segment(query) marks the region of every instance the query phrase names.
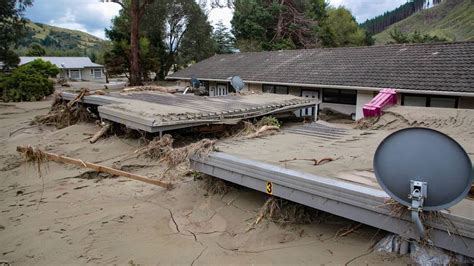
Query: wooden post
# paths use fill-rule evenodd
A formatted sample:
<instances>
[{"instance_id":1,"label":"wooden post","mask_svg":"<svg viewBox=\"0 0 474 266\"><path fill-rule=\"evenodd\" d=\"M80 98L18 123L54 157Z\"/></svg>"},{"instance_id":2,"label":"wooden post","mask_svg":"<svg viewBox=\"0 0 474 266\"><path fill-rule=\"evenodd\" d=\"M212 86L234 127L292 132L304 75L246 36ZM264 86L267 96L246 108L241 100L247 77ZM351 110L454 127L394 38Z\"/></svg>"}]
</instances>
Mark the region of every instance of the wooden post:
<instances>
[{"instance_id":1,"label":"wooden post","mask_svg":"<svg viewBox=\"0 0 474 266\"><path fill-rule=\"evenodd\" d=\"M85 162L81 160L68 157L52 153L45 152L33 147L24 147L18 146L17 151L21 153L26 153L27 151L40 152L45 155L48 160L62 163L69 164L92 169L98 172L106 173L114 175L126 177L135 180L140 181L151 184L160 186L168 189L172 188L172 184L170 183L163 182L159 180L153 179L147 177L134 174L120 170L88 162Z\"/></svg>"}]
</instances>

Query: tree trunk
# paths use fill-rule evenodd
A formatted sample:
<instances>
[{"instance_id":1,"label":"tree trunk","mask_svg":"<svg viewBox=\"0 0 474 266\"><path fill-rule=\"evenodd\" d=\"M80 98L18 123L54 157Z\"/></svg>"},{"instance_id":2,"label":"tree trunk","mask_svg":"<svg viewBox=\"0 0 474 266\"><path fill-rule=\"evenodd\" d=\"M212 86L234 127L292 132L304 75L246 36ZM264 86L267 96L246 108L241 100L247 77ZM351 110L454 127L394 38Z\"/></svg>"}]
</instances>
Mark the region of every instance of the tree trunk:
<instances>
[{"instance_id":1,"label":"tree trunk","mask_svg":"<svg viewBox=\"0 0 474 266\"><path fill-rule=\"evenodd\" d=\"M141 75L140 72L139 38L140 11L140 5L139 0L131 0L131 17L132 21L131 36L130 47L131 51L130 58L130 85L135 86L142 85Z\"/></svg>"}]
</instances>

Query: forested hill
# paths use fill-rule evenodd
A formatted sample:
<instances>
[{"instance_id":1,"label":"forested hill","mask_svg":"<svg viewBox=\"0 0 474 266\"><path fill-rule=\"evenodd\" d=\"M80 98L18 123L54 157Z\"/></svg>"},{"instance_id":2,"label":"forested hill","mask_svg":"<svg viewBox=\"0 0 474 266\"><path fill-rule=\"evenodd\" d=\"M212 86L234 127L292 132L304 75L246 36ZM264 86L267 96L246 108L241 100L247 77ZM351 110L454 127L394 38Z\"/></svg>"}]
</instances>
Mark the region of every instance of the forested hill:
<instances>
[{"instance_id":1,"label":"forested hill","mask_svg":"<svg viewBox=\"0 0 474 266\"><path fill-rule=\"evenodd\" d=\"M474 40L474 0L443 0L440 4L428 9L424 9L388 27L383 31L375 35L376 44L385 44L391 40L390 34L395 28L404 33L412 33L416 31L420 33L447 39L449 41L455 41Z\"/></svg>"},{"instance_id":2,"label":"forested hill","mask_svg":"<svg viewBox=\"0 0 474 266\"><path fill-rule=\"evenodd\" d=\"M439 4L442 0L433 0L432 2L428 0L411 0L395 9L390 11L388 11L383 14L367 20L359 26L365 29L372 34L376 34L381 32L391 25L406 18L419 11L426 7L428 4L435 5Z\"/></svg>"},{"instance_id":3,"label":"forested hill","mask_svg":"<svg viewBox=\"0 0 474 266\"><path fill-rule=\"evenodd\" d=\"M62 28L40 23L29 22L26 26L27 30L26 36L19 41L19 47L17 50L18 54L25 55L29 47L33 44L40 44L46 51L47 55L52 56L93 56L98 54L101 47L105 42L104 40L84 32Z\"/></svg>"}]
</instances>

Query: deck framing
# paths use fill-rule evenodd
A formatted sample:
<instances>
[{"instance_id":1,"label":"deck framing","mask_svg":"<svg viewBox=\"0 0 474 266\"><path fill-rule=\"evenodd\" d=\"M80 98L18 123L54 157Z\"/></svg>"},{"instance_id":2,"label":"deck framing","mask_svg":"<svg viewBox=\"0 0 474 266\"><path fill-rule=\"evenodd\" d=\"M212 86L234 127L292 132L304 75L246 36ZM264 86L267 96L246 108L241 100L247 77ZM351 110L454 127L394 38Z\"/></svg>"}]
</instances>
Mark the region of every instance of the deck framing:
<instances>
[{"instance_id":1,"label":"deck framing","mask_svg":"<svg viewBox=\"0 0 474 266\"><path fill-rule=\"evenodd\" d=\"M389 197L384 191L345 181L308 174L252 160L248 160L220 152L213 152L207 158L192 157L191 166L194 170L240 185L262 192L266 192L266 182L271 182L273 186L273 195L317 209L397 234L407 239L418 239L418 234L409 217L395 217L384 203ZM443 216L450 221L436 219L424 224L430 228L430 238L435 246L474 258L474 221L463 217L452 215L447 212L443 212Z\"/></svg>"}]
</instances>

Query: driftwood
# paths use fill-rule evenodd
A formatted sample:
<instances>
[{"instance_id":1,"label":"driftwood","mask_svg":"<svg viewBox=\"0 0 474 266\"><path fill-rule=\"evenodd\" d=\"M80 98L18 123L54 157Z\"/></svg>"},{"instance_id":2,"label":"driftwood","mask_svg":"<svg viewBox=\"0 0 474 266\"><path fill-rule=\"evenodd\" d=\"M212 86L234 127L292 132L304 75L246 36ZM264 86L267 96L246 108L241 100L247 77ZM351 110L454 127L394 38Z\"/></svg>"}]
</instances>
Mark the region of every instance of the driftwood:
<instances>
[{"instance_id":1,"label":"driftwood","mask_svg":"<svg viewBox=\"0 0 474 266\"><path fill-rule=\"evenodd\" d=\"M72 107L72 106L78 102L82 101L82 99L86 96L91 95L90 90L86 88L82 88L76 97L71 101L67 104L67 106L70 110Z\"/></svg>"},{"instance_id":2,"label":"driftwood","mask_svg":"<svg viewBox=\"0 0 474 266\"><path fill-rule=\"evenodd\" d=\"M160 186L168 189L172 188L172 184L149 178L144 176L138 175L108 167L88 162L85 162L79 159L76 159L56 154L42 151L39 149L29 146L23 147L18 145L17 151L23 154L41 154L41 157L44 157L45 160L58 162L62 163L69 164L92 169L98 172L106 173L114 175L126 177L135 180L140 181L151 184Z\"/></svg>"},{"instance_id":3,"label":"driftwood","mask_svg":"<svg viewBox=\"0 0 474 266\"><path fill-rule=\"evenodd\" d=\"M344 237L354 232L359 228L363 225L362 224L358 224L352 227L346 228L348 229L343 229L341 233L340 231L342 230L339 230L336 234L336 236L340 237Z\"/></svg>"},{"instance_id":4,"label":"driftwood","mask_svg":"<svg viewBox=\"0 0 474 266\"><path fill-rule=\"evenodd\" d=\"M92 144L94 143L106 133L111 128L111 124L106 123L94 136L90 139L90 143Z\"/></svg>"},{"instance_id":5,"label":"driftwood","mask_svg":"<svg viewBox=\"0 0 474 266\"><path fill-rule=\"evenodd\" d=\"M141 86L125 88L121 91L124 93L132 92L151 91L156 91L160 92L169 93L173 94L176 93L176 89L168 88L159 86L149 85L147 86Z\"/></svg>"},{"instance_id":6,"label":"driftwood","mask_svg":"<svg viewBox=\"0 0 474 266\"><path fill-rule=\"evenodd\" d=\"M313 165L320 165L329 162L334 161L335 159L328 157L317 160L319 159L310 159L300 158L302 159L296 158L284 160L280 160L279 162L283 162L298 161L298 160L305 161L311 161L315 164Z\"/></svg>"},{"instance_id":7,"label":"driftwood","mask_svg":"<svg viewBox=\"0 0 474 266\"><path fill-rule=\"evenodd\" d=\"M280 131L279 127L275 126L264 125L254 133L251 134L246 137L249 138L256 138L258 137L267 136Z\"/></svg>"}]
</instances>

